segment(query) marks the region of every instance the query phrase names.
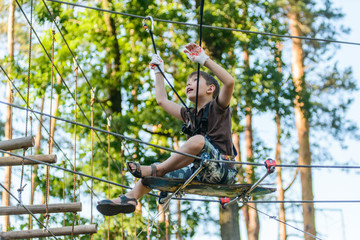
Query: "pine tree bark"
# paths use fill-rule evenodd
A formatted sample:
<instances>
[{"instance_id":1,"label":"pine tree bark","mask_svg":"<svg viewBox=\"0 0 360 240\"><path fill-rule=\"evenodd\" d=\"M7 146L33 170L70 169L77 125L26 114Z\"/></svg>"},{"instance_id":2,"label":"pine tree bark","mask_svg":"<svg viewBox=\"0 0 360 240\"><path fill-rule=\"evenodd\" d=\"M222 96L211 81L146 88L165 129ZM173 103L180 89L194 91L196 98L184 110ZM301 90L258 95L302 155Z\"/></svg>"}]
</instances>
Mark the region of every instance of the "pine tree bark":
<instances>
[{"instance_id":1,"label":"pine tree bark","mask_svg":"<svg viewBox=\"0 0 360 240\"><path fill-rule=\"evenodd\" d=\"M9 58L10 66L14 65L13 64L14 58L14 35L15 15L14 17L15 11L15 0L9 0L9 9L8 32L8 44ZM6 118L5 127L5 140L9 140L12 139L12 106L7 106ZM11 189L11 182L12 168L13 167L9 166L5 168L5 176L4 187L10 191ZM11 83L8 79L6 90L6 100L9 104L13 102ZM10 206L10 196L6 191L2 191L2 206ZM3 216L3 231L8 231L10 224L10 220L9 216ZM10 78L12 70L11 66L9 70Z\"/></svg>"},{"instance_id":2,"label":"pine tree bark","mask_svg":"<svg viewBox=\"0 0 360 240\"><path fill-rule=\"evenodd\" d=\"M275 117L277 132L277 139L275 156L276 164L279 165L281 164L281 117L279 113L277 112ZM284 201L285 199L284 189L283 188L282 171L281 167L276 168L277 177L276 175L276 180L278 195L277 199L280 201ZM282 223L279 223L279 240L286 240L287 236L286 225ZM285 207L284 203L280 203L279 206L280 210L279 211L279 220L283 222L286 222L285 213Z\"/></svg>"},{"instance_id":3,"label":"pine tree bark","mask_svg":"<svg viewBox=\"0 0 360 240\"><path fill-rule=\"evenodd\" d=\"M257 212L254 208L256 208L256 203L249 203L242 208L245 220L245 224L247 229L248 240L257 240L259 237L260 226L259 217ZM245 97L247 106L245 110L245 116L246 122L245 135L246 153L247 161L253 162L254 158L253 153L252 116L251 100ZM250 165L247 165L245 171L246 176L245 177L247 183L254 183L255 177L254 167ZM249 54L248 50L244 47L244 66L247 71L250 67L249 62ZM247 205L251 206L252 208L246 207Z\"/></svg>"},{"instance_id":4,"label":"pine tree bark","mask_svg":"<svg viewBox=\"0 0 360 240\"><path fill-rule=\"evenodd\" d=\"M237 203L233 203L233 204L224 209L220 206L219 207L219 217L220 231L221 239L224 240L239 240L241 239L239 222L239 211L240 209ZM235 160L237 161L241 161L240 146L240 142L239 135L235 133L233 135L233 143L237 151L238 155L237 155ZM242 182L243 179L239 179L239 182ZM237 114L235 113L233 112L233 114Z\"/></svg>"},{"instance_id":5,"label":"pine tree bark","mask_svg":"<svg viewBox=\"0 0 360 240\"><path fill-rule=\"evenodd\" d=\"M110 40L112 44L111 43L111 48L106 48L107 54L113 57L113 62L107 62L107 70L111 77L114 81L110 82L114 85L109 87L110 101L112 102L111 109L116 112L120 112L121 114L122 108L121 81L120 78L116 79L116 75L120 70L120 49L117 37L115 21L113 17L108 13L104 13L104 20L107 28L107 32ZM112 2L109 0L102 0L102 5L104 9L112 10Z\"/></svg>"},{"instance_id":6,"label":"pine tree bark","mask_svg":"<svg viewBox=\"0 0 360 240\"><path fill-rule=\"evenodd\" d=\"M304 95L306 83L304 76L304 59L303 48L301 39L292 38L292 68L293 82L297 96L294 101L295 120L298 133L299 148L298 152L299 156L298 161L299 165L311 165L311 157L309 137L309 133L310 127L308 122L306 109L304 107ZM302 188L302 200L313 200L312 173L310 168L301 168L300 172ZM314 203L307 203L302 205L303 211L304 231L305 231L316 236ZM298 13L290 12L288 14L290 31L292 36L301 36L300 25L300 17ZM304 239L309 240L312 238L308 235L304 235Z\"/></svg>"},{"instance_id":7,"label":"pine tree bark","mask_svg":"<svg viewBox=\"0 0 360 240\"><path fill-rule=\"evenodd\" d=\"M275 156L275 160L277 165L281 165L281 139L282 135L281 128L281 115L278 108L276 111L275 118L277 133L277 138ZM276 170L276 180L278 196L277 198L280 202L285 200L285 192L283 186L282 172L282 168L278 167ZM277 71L282 74L282 63L281 58L282 50L282 46L281 42L276 43L277 49L276 53L275 60L277 64ZM287 234L286 225L282 223L279 223L279 240L287 240ZM284 203L279 203L279 220L286 223L285 205ZM278 100L279 98L279 92L275 93L275 99ZM282 89L277 89L279 91Z\"/></svg>"}]
</instances>

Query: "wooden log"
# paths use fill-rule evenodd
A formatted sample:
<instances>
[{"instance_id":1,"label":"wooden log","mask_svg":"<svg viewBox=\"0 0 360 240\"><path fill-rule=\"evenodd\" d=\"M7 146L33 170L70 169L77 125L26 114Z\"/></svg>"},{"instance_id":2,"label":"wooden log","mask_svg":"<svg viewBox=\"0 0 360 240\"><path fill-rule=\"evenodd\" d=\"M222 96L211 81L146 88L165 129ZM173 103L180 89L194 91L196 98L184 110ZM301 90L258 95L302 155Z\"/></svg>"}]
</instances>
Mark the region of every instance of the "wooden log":
<instances>
[{"instance_id":1,"label":"wooden log","mask_svg":"<svg viewBox=\"0 0 360 240\"><path fill-rule=\"evenodd\" d=\"M12 239L24 239L35 238L48 237L53 236L47 231L42 229L38 229L36 230L30 230L16 231L4 232L0 233L0 239L5 239L3 240ZM56 236L63 236L70 235L73 233L75 235L88 234L92 234L97 232L97 226L96 224L93 224L89 225L82 225L74 226L74 231L72 226L63 227L59 228L50 228L49 231L50 231Z\"/></svg>"},{"instance_id":2,"label":"wooden log","mask_svg":"<svg viewBox=\"0 0 360 240\"><path fill-rule=\"evenodd\" d=\"M25 148L33 147L35 144L35 138L32 136L28 136L30 137L25 137L14 139L12 139L4 141L0 141L0 149L7 151L15 150Z\"/></svg>"},{"instance_id":3,"label":"wooden log","mask_svg":"<svg viewBox=\"0 0 360 240\"><path fill-rule=\"evenodd\" d=\"M11 156L7 157L0 157L0 166L13 166L22 165L22 162L23 158L19 157ZM57 156L55 155L30 155L25 157L29 158L43 162L48 163L56 163L57 159ZM32 165L39 164L39 163L29 160L25 159L24 160L24 165Z\"/></svg>"},{"instance_id":4,"label":"wooden log","mask_svg":"<svg viewBox=\"0 0 360 240\"><path fill-rule=\"evenodd\" d=\"M68 203L52 204L48 204L48 213L54 213L71 212L75 212L82 211L82 206L81 202L75 202L73 203ZM3 215L14 215L29 214L29 213L24 207L10 206L6 206L4 207L0 207L0 216ZM26 205L25 207L33 213L35 214L40 213L46 213L46 206L47 205L44 204L40 205Z\"/></svg>"}]
</instances>

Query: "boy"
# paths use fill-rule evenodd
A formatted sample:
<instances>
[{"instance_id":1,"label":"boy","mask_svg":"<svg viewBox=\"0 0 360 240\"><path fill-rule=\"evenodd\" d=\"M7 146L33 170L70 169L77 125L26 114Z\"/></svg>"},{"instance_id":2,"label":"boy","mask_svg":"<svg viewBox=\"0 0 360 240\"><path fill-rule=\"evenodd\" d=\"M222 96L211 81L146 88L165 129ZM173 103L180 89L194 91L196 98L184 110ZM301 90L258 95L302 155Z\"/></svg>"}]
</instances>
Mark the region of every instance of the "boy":
<instances>
[{"instance_id":1,"label":"boy","mask_svg":"<svg viewBox=\"0 0 360 240\"><path fill-rule=\"evenodd\" d=\"M198 93L198 112L196 113L197 123L202 122L205 126L195 126L195 109L191 108L189 112L183 107L169 100L165 88L163 77L157 67L158 65L163 73L164 65L162 60L159 55L154 55L150 63L150 67L155 73L155 92L157 103L167 112L176 118L184 121L188 128L188 139L181 147L178 151L193 155L200 155L204 152L209 153L211 159L231 158L234 155L231 132L231 111L229 106L233 91L234 85L234 80L228 72L209 58L201 47L193 43L189 43L185 47L184 53L189 57L189 59L206 67L216 75L223 84L221 90L216 79L210 75L204 72L200 72L199 88ZM194 161L194 158L175 153L165 161L157 165L143 166L136 162L129 162L127 165L131 174L138 178L149 176L153 176L179 178L185 178L189 177L195 168L199 167L199 161ZM136 210L137 200L151 190L138 181L133 189L124 195L112 200L104 200L100 201L97 207L98 211L104 215L111 216L120 213L130 213ZM229 164L211 162L207 168L201 171L197 177L197 180L210 183L215 183L228 184L233 183L236 174L236 170L229 167ZM185 92L188 99L195 104L196 101L197 71L188 76ZM207 117L205 125L201 120L201 117L207 113ZM188 166L193 162L193 167Z\"/></svg>"}]
</instances>

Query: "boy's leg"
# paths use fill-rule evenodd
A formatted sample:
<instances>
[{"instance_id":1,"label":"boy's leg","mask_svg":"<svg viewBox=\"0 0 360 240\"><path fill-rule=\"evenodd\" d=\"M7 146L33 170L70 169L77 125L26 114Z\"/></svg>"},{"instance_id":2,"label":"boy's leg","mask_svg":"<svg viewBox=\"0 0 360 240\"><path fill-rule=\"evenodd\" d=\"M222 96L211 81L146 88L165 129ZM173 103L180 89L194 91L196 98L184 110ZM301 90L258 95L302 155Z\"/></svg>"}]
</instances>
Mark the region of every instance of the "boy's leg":
<instances>
[{"instance_id":1,"label":"boy's leg","mask_svg":"<svg viewBox=\"0 0 360 240\"><path fill-rule=\"evenodd\" d=\"M156 172L156 176L163 176L167 173L184 167L190 164L194 161L194 158L182 155L183 154L174 153L165 161L157 165L156 166L157 170ZM204 147L205 141L204 136L200 135L195 135L187 140L180 148L178 151L181 152L193 155L198 155ZM150 166L141 166L142 176L150 176L152 171ZM132 172L136 169L136 165L130 165Z\"/></svg>"},{"instance_id":2,"label":"boy's leg","mask_svg":"<svg viewBox=\"0 0 360 240\"><path fill-rule=\"evenodd\" d=\"M156 164L157 172L157 176L162 176L169 172L182 168L188 165L194 161L194 158L188 157L181 154L175 153L165 161L157 165ZM188 139L180 148L178 152L182 152L190 154L195 155L199 154L203 148L205 143L205 138L200 135L196 135ZM146 187L139 180L132 190L125 194L126 197L138 199L152 190ZM141 169L143 176L151 176L151 166L141 166ZM120 198L116 198L111 200L115 203L120 203ZM129 202L135 205L135 202Z\"/></svg>"}]
</instances>

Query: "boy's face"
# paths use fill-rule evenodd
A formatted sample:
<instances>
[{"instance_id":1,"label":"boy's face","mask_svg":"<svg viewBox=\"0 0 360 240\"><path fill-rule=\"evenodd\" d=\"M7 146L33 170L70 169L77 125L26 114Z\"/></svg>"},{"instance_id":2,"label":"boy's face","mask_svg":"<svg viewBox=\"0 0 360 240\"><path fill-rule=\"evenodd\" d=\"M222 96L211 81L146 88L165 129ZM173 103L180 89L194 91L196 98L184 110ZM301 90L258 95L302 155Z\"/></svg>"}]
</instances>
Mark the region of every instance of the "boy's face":
<instances>
[{"instance_id":1,"label":"boy's face","mask_svg":"<svg viewBox=\"0 0 360 240\"><path fill-rule=\"evenodd\" d=\"M197 77L197 74L196 74L191 77L187 79L187 84L185 90L186 95L188 99L192 102L195 102L196 100ZM198 96L200 98L206 96L210 96L211 98L215 87L214 85L208 85L206 84L206 80L200 75L199 87Z\"/></svg>"}]
</instances>

